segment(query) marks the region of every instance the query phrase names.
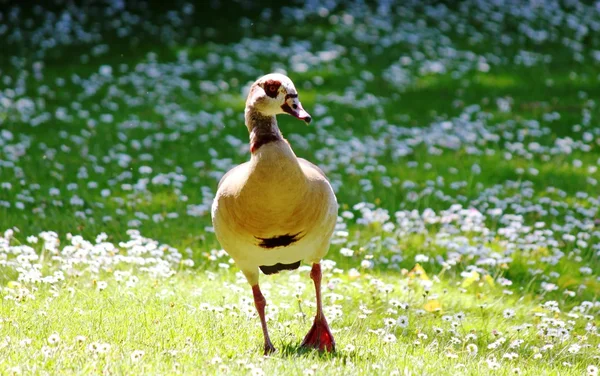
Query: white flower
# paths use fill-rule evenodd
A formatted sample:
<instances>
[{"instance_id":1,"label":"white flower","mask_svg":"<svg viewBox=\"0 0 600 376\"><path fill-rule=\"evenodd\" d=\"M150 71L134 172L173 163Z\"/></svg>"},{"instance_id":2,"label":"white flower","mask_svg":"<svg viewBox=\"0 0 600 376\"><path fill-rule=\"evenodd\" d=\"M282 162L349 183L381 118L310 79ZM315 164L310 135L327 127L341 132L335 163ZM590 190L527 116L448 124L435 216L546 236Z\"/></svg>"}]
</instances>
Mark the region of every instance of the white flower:
<instances>
[{"instance_id":1,"label":"white flower","mask_svg":"<svg viewBox=\"0 0 600 376\"><path fill-rule=\"evenodd\" d=\"M429 261L429 257L425 255L421 254L417 254L415 257L415 262L427 262Z\"/></svg>"},{"instance_id":2,"label":"white flower","mask_svg":"<svg viewBox=\"0 0 600 376\"><path fill-rule=\"evenodd\" d=\"M384 318L384 325L387 327L389 327L395 324L396 324L396 320L395 320L392 318Z\"/></svg>"},{"instance_id":3,"label":"white flower","mask_svg":"<svg viewBox=\"0 0 600 376\"><path fill-rule=\"evenodd\" d=\"M111 350L111 345L107 343L92 342L87 346L87 350L91 352L99 354L104 354Z\"/></svg>"},{"instance_id":4,"label":"white flower","mask_svg":"<svg viewBox=\"0 0 600 376\"><path fill-rule=\"evenodd\" d=\"M518 354L514 352L509 352L511 353L505 353L503 356L503 358L510 360L513 360L518 358Z\"/></svg>"},{"instance_id":5,"label":"white flower","mask_svg":"<svg viewBox=\"0 0 600 376\"><path fill-rule=\"evenodd\" d=\"M471 343L466 346L467 353L470 355L476 355L478 352L478 346L472 343Z\"/></svg>"},{"instance_id":6,"label":"white flower","mask_svg":"<svg viewBox=\"0 0 600 376\"><path fill-rule=\"evenodd\" d=\"M383 341L387 343L395 343L397 339L395 335L390 333L383 337Z\"/></svg>"},{"instance_id":7,"label":"white flower","mask_svg":"<svg viewBox=\"0 0 600 376\"><path fill-rule=\"evenodd\" d=\"M111 349L111 345L107 343L100 343L97 350L98 353L103 354L107 353Z\"/></svg>"},{"instance_id":8,"label":"white flower","mask_svg":"<svg viewBox=\"0 0 600 376\"><path fill-rule=\"evenodd\" d=\"M598 376L599 372L598 367L593 365L591 365L587 367L587 376Z\"/></svg>"},{"instance_id":9,"label":"white flower","mask_svg":"<svg viewBox=\"0 0 600 376\"><path fill-rule=\"evenodd\" d=\"M494 360L487 360L487 364L490 369L492 370L496 370L500 368L501 367L500 363L499 363Z\"/></svg>"},{"instance_id":10,"label":"white flower","mask_svg":"<svg viewBox=\"0 0 600 376\"><path fill-rule=\"evenodd\" d=\"M354 253L355 252L351 249L347 248L342 248L341 247L340 252L343 256L350 257L352 257Z\"/></svg>"},{"instance_id":11,"label":"white flower","mask_svg":"<svg viewBox=\"0 0 600 376\"><path fill-rule=\"evenodd\" d=\"M399 316L397 320L396 321L396 325L402 328L406 328L408 326L409 322L409 320L407 316Z\"/></svg>"},{"instance_id":12,"label":"white flower","mask_svg":"<svg viewBox=\"0 0 600 376\"><path fill-rule=\"evenodd\" d=\"M55 345L59 343L60 341L60 336L56 333L52 333L48 338L48 343L51 345Z\"/></svg>"},{"instance_id":13,"label":"white flower","mask_svg":"<svg viewBox=\"0 0 600 376\"><path fill-rule=\"evenodd\" d=\"M48 346L44 345L41 349L42 355L45 357L49 357L53 355L53 349Z\"/></svg>"},{"instance_id":14,"label":"white flower","mask_svg":"<svg viewBox=\"0 0 600 376\"><path fill-rule=\"evenodd\" d=\"M75 337L75 342L79 344L80 344L86 341L87 338L85 336L79 335Z\"/></svg>"},{"instance_id":15,"label":"white flower","mask_svg":"<svg viewBox=\"0 0 600 376\"><path fill-rule=\"evenodd\" d=\"M131 356L131 360L135 362L139 361L145 354L146 353L142 350L136 350L132 352Z\"/></svg>"}]
</instances>

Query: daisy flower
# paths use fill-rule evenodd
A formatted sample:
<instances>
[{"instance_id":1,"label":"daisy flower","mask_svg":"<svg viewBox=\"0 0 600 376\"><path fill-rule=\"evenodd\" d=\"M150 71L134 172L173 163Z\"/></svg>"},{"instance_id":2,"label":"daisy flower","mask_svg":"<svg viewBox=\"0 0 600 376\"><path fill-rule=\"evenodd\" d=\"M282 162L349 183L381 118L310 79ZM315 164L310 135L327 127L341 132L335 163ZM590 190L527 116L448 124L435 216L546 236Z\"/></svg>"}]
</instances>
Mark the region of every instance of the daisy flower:
<instances>
[{"instance_id":1,"label":"daisy flower","mask_svg":"<svg viewBox=\"0 0 600 376\"><path fill-rule=\"evenodd\" d=\"M50 335L47 340L50 345L57 345L60 341L60 336L56 333L54 333Z\"/></svg>"},{"instance_id":2,"label":"daisy flower","mask_svg":"<svg viewBox=\"0 0 600 376\"><path fill-rule=\"evenodd\" d=\"M402 328L406 328L408 326L409 322L408 317L406 316L399 316L397 320L396 321L396 325Z\"/></svg>"}]
</instances>

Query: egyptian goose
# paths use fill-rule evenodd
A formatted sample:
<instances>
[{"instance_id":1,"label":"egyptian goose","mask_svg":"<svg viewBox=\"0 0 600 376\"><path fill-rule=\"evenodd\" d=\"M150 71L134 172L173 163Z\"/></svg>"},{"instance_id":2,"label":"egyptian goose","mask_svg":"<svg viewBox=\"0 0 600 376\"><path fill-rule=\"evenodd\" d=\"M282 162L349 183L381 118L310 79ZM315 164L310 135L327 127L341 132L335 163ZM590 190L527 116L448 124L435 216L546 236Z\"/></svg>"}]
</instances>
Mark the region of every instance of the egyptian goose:
<instances>
[{"instance_id":1,"label":"egyptian goose","mask_svg":"<svg viewBox=\"0 0 600 376\"><path fill-rule=\"evenodd\" d=\"M280 74L269 74L260 78L251 86L245 108L245 122L250 135L251 160L232 169L221 178L212 208L212 221L217 239L243 273L251 286L264 337L264 350L265 356L275 351L268 333L265 317L266 301L259 287L259 269L266 275L299 268L301 261L313 264L310 275L314 282L316 293L317 310L313 325L303 341L301 346L327 351L335 351L334 339L323 313L320 287L322 275L320 261L327 252L337 218L338 204L331 186L322 170L313 164L296 156L289 144L283 137L277 125L276 114L289 114L309 124L312 117L302 108L295 85L287 76Z\"/></svg>"}]
</instances>

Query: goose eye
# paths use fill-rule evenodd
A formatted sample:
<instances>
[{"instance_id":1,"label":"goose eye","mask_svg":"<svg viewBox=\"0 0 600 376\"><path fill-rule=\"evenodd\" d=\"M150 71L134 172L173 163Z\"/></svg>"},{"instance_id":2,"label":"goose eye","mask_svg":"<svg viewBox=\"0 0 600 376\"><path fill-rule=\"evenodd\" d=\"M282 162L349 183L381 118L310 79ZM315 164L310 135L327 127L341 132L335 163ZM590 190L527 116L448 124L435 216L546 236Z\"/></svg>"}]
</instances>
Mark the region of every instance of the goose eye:
<instances>
[{"instance_id":1,"label":"goose eye","mask_svg":"<svg viewBox=\"0 0 600 376\"><path fill-rule=\"evenodd\" d=\"M263 87L265 92L268 96L272 98L276 98L278 94L279 87L281 86L281 83L277 81L273 80L270 80L265 83Z\"/></svg>"}]
</instances>

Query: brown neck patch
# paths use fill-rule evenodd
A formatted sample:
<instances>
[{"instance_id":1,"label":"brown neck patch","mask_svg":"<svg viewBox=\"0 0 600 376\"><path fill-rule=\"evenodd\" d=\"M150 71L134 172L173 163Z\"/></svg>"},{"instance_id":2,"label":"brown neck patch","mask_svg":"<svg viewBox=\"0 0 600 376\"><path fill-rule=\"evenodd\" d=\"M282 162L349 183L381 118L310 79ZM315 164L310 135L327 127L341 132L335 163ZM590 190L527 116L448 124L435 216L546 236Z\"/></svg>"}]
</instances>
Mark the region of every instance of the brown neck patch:
<instances>
[{"instance_id":1,"label":"brown neck patch","mask_svg":"<svg viewBox=\"0 0 600 376\"><path fill-rule=\"evenodd\" d=\"M251 153L255 152L262 146L269 143L284 140L276 121L275 116L266 116L254 110L254 107L248 107L245 112L246 124L250 132L250 149Z\"/></svg>"},{"instance_id":2,"label":"brown neck patch","mask_svg":"<svg viewBox=\"0 0 600 376\"><path fill-rule=\"evenodd\" d=\"M260 147L269 143L283 140L282 136L278 134L272 133L265 133L263 134L257 135L251 139L250 145L250 149L251 153L255 153Z\"/></svg>"}]
</instances>

